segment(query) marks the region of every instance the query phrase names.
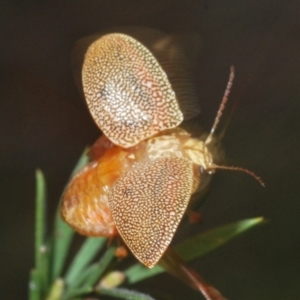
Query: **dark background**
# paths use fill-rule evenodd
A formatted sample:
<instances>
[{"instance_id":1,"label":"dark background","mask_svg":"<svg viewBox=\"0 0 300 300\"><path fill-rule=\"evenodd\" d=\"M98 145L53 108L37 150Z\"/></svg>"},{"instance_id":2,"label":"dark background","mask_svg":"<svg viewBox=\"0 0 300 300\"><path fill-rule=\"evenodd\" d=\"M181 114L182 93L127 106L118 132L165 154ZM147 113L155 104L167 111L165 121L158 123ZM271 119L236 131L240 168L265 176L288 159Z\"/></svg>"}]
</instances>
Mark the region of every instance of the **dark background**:
<instances>
[{"instance_id":1,"label":"dark background","mask_svg":"<svg viewBox=\"0 0 300 300\"><path fill-rule=\"evenodd\" d=\"M265 190L248 176L232 172L219 171L215 176L209 198L202 210L204 223L200 230L250 217L264 216L270 220L268 224L254 230L224 247L193 263L193 267L218 288L231 300L299 299L300 287L300 220L299 178L300 72L300 14L299 1L248 1L156 0L64 1L0 1L0 70L1 74L0 111L0 221L1 242L0 251L0 299L26 299L28 274L33 262L34 198L35 189L34 174L36 167L42 168L46 176L48 187L49 212L53 214L60 194L77 159L86 145L91 143L100 135L76 89L72 75L70 63L70 53L74 42L80 38L105 28L126 25L148 26L168 32L187 31L199 33L204 41L199 67L198 79L203 124L208 130L212 123L227 81L229 66L234 63L236 70L236 79L230 101L239 103L223 142L229 164L248 167L261 175L266 184ZM165 274L135 286L135 289L171 299L198 299L202 296Z\"/></svg>"}]
</instances>

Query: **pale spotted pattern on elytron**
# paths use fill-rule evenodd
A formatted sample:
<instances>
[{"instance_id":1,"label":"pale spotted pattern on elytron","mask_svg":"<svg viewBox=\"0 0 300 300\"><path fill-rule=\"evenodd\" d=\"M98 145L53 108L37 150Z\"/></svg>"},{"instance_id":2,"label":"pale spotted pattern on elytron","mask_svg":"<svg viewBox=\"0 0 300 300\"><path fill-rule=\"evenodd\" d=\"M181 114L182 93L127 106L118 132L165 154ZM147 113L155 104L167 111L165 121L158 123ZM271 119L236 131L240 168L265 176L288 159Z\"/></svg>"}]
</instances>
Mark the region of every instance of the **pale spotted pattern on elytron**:
<instances>
[{"instance_id":1,"label":"pale spotted pattern on elytron","mask_svg":"<svg viewBox=\"0 0 300 300\"><path fill-rule=\"evenodd\" d=\"M151 53L144 46L134 39L124 34L110 34L102 37L93 43L86 52L82 73L83 86L86 100L94 120L104 133L113 143L126 148L137 144L141 141L152 136L157 133L167 129L174 128L182 122L183 118L174 93L165 73Z\"/></svg>"},{"instance_id":2,"label":"pale spotted pattern on elytron","mask_svg":"<svg viewBox=\"0 0 300 300\"><path fill-rule=\"evenodd\" d=\"M175 232L187 207L193 187L193 165L189 160L182 158L169 157L147 162L138 166L130 171L116 182L109 193L109 204L112 212L113 218L120 234L135 256L147 266L152 267L155 265L170 243Z\"/></svg>"}]
</instances>

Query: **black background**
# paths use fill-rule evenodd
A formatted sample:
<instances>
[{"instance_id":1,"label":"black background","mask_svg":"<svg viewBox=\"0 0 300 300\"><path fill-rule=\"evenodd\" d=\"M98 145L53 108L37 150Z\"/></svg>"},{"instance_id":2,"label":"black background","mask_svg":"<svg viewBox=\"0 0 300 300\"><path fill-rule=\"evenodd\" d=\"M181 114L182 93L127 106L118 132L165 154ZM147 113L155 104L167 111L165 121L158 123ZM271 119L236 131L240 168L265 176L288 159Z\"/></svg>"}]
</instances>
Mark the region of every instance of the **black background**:
<instances>
[{"instance_id":1,"label":"black background","mask_svg":"<svg viewBox=\"0 0 300 300\"><path fill-rule=\"evenodd\" d=\"M35 189L34 176L35 168L39 166L45 173L48 185L49 213L53 214L60 194L71 170L84 147L94 141L99 134L76 88L72 75L70 63L70 52L75 41L96 31L114 26L131 25L148 26L168 32L187 31L199 33L204 41L197 80L199 86L203 125L207 128L211 126L226 84L230 65L234 64L236 68L236 79L230 101L240 100L223 142L229 164L248 167L261 175L266 184L265 190L248 176L232 172L219 171L215 176L209 198L202 210L204 223L200 230L250 217L264 216L270 220L268 224L251 232L192 264L194 268L232 300L298 299L300 291L300 234L299 166L300 83L300 10L298 1L246 1L158 0L64 1L8 1L2 0L0 4L0 70L1 74L0 111L0 198L1 202L0 291L0 299L26 299L28 274L33 262L34 198ZM198 299L202 297L166 274L136 285L135 289L170 299Z\"/></svg>"}]
</instances>

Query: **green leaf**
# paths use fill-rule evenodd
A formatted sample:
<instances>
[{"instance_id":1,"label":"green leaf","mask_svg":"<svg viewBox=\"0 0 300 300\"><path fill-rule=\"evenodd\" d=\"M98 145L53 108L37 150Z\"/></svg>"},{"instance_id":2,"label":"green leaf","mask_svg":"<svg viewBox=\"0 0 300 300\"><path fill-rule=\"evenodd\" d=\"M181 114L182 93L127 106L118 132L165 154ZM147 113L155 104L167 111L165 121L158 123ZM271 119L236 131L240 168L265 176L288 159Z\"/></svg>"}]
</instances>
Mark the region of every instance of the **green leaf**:
<instances>
[{"instance_id":1,"label":"green leaf","mask_svg":"<svg viewBox=\"0 0 300 300\"><path fill-rule=\"evenodd\" d=\"M38 272L34 269L30 271L29 289L29 300L40 300L40 292L41 294L40 287L39 276Z\"/></svg>"},{"instance_id":2,"label":"green leaf","mask_svg":"<svg viewBox=\"0 0 300 300\"><path fill-rule=\"evenodd\" d=\"M63 293L64 283L65 282L61 279L56 279L50 289L49 293L46 299L47 300L60 300Z\"/></svg>"},{"instance_id":3,"label":"green leaf","mask_svg":"<svg viewBox=\"0 0 300 300\"><path fill-rule=\"evenodd\" d=\"M59 278L65 265L65 261L74 235L75 233L73 229L67 224L62 220L60 213L60 206L59 204L55 219L53 237L51 242L52 254L52 265L51 276L52 280ZM83 167L88 163L89 159L87 155L88 149L85 149L82 155L78 161L72 173L70 179Z\"/></svg>"},{"instance_id":4,"label":"green leaf","mask_svg":"<svg viewBox=\"0 0 300 300\"><path fill-rule=\"evenodd\" d=\"M35 281L36 287L41 297L46 291L48 280L48 248L45 243L45 236L46 228L45 223L46 192L46 186L44 176L40 170L36 170L36 208L35 231Z\"/></svg>"},{"instance_id":5,"label":"green leaf","mask_svg":"<svg viewBox=\"0 0 300 300\"><path fill-rule=\"evenodd\" d=\"M72 239L75 233L73 229L69 225L64 222L58 213L55 219L54 230L52 240L52 260L51 258L52 263L51 268L52 266L52 280L55 280L60 277L65 264L66 257L67 257Z\"/></svg>"},{"instance_id":6,"label":"green leaf","mask_svg":"<svg viewBox=\"0 0 300 300\"><path fill-rule=\"evenodd\" d=\"M45 225L45 201L46 195L45 188L46 190L45 184L45 180L43 174L40 170L36 170L36 209L35 232L35 265L38 271L41 264L41 249L44 245Z\"/></svg>"},{"instance_id":7,"label":"green leaf","mask_svg":"<svg viewBox=\"0 0 300 300\"><path fill-rule=\"evenodd\" d=\"M85 148L81 156L76 164L76 165L71 174L70 179L81 169L88 163L90 159L89 158L88 154L89 148Z\"/></svg>"},{"instance_id":8,"label":"green leaf","mask_svg":"<svg viewBox=\"0 0 300 300\"><path fill-rule=\"evenodd\" d=\"M98 285L99 287L109 289L115 288L124 283L125 279L126 279L124 273L124 272L117 270L112 270L114 271L110 271L109 273L102 277Z\"/></svg>"},{"instance_id":9,"label":"green leaf","mask_svg":"<svg viewBox=\"0 0 300 300\"><path fill-rule=\"evenodd\" d=\"M67 284L68 285L72 285L72 283L81 273L95 257L99 252L104 244L106 240L106 238L100 238L90 237L85 240L84 244L83 244L73 260L65 276L65 280Z\"/></svg>"},{"instance_id":10,"label":"green leaf","mask_svg":"<svg viewBox=\"0 0 300 300\"><path fill-rule=\"evenodd\" d=\"M105 271L112 260L115 256L115 247L110 246L105 253L101 258L98 263L96 263L92 265L87 269L86 278L85 282L84 283L85 286L90 286L92 287L97 284L98 281L101 276Z\"/></svg>"},{"instance_id":11,"label":"green leaf","mask_svg":"<svg viewBox=\"0 0 300 300\"><path fill-rule=\"evenodd\" d=\"M247 219L217 228L193 237L182 242L174 247L177 254L185 261L189 261L198 257L200 257L210 252L226 243L235 237L248 230L258 225L262 224L264 220L261 216L257 218ZM149 269L138 263L129 268L125 271L125 275L126 275L129 283L132 284L163 272L165 270L159 266Z\"/></svg>"},{"instance_id":12,"label":"green leaf","mask_svg":"<svg viewBox=\"0 0 300 300\"><path fill-rule=\"evenodd\" d=\"M122 288L109 289L99 288L96 291L98 294L103 295L111 296L115 298L133 300L156 300L148 295L134 291Z\"/></svg>"},{"instance_id":13,"label":"green leaf","mask_svg":"<svg viewBox=\"0 0 300 300\"><path fill-rule=\"evenodd\" d=\"M143 265L139 263L137 263L130 267L124 272L128 281L129 284L133 284L135 283L146 279L161 273L165 271L164 270L161 266L157 265L151 269L149 269Z\"/></svg>"},{"instance_id":14,"label":"green leaf","mask_svg":"<svg viewBox=\"0 0 300 300\"><path fill-rule=\"evenodd\" d=\"M188 239L181 243L175 246L175 250L179 256L181 256L185 261L189 261L196 258L204 255L223 245L232 239L252 228L263 223L264 221L263 217L259 217L255 218L247 219L213 229L202 234L196 236L192 238Z\"/></svg>"},{"instance_id":15,"label":"green leaf","mask_svg":"<svg viewBox=\"0 0 300 300\"><path fill-rule=\"evenodd\" d=\"M88 292L89 291L93 290L94 285L96 285L100 277L104 272L114 257L115 247L110 247L101 258L98 262L86 267L79 273L77 275L72 281L68 287L68 289L65 295L64 299L68 299L76 297Z\"/></svg>"},{"instance_id":16,"label":"green leaf","mask_svg":"<svg viewBox=\"0 0 300 300\"><path fill-rule=\"evenodd\" d=\"M91 287L82 287L84 288L78 287L80 288L74 288L68 292L64 294L63 298L61 299L66 300L72 300L77 299L82 300L84 295L89 294L95 290Z\"/></svg>"}]
</instances>

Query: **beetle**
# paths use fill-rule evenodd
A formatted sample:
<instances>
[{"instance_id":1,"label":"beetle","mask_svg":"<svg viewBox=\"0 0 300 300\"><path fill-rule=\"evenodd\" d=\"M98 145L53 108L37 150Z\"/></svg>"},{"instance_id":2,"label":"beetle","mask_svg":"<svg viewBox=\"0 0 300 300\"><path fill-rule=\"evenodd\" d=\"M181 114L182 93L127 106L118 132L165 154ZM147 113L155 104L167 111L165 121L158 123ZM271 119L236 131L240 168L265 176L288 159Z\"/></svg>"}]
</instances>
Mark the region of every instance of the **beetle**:
<instances>
[{"instance_id":1,"label":"beetle","mask_svg":"<svg viewBox=\"0 0 300 300\"><path fill-rule=\"evenodd\" d=\"M188 206L191 196L200 188L203 172L213 173L217 168L243 171L253 176L262 184L261 179L249 170L237 167L220 166L215 164L212 153L209 149L216 128L226 104L234 76L234 70L232 66L226 90L210 133L205 140L199 140L191 137L189 133L179 127L184 119L184 114L181 109L176 95L166 73L152 53L136 39L124 33L109 33L101 36L90 44L85 54L82 69L82 87L89 110L95 122L104 134L93 147L93 161L76 174L70 182L64 195L61 210L62 218L80 234L91 236L106 236L111 238L119 234L136 258L147 267L152 268L163 255L170 243Z\"/></svg>"}]
</instances>

